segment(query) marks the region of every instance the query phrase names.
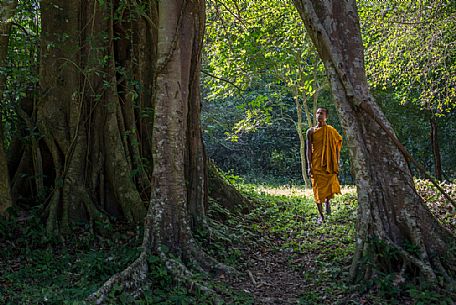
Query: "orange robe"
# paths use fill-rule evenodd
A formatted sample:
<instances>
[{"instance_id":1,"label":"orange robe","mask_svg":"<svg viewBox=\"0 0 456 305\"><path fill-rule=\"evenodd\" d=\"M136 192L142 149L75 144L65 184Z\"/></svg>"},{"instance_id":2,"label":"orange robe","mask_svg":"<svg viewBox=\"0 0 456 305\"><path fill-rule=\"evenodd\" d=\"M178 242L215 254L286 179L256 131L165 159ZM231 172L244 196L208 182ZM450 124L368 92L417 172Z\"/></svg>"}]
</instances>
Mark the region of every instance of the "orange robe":
<instances>
[{"instance_id":1,"label":"orange robe","mask_svg":"<svg viewBox=\"0 0 456 305\"><path fill-rule=\"evenodd\" d=\"M340 194L340 185L337 176L339 169L339 161L342 142L342 138L334 127L326 125L319 128L314 128L314 131L312 135L312 165L311 169L312 173L312 185L315 201L319 203L323 202L327 199L332 199L335 194Z\"/></svg>"}]
</instances>

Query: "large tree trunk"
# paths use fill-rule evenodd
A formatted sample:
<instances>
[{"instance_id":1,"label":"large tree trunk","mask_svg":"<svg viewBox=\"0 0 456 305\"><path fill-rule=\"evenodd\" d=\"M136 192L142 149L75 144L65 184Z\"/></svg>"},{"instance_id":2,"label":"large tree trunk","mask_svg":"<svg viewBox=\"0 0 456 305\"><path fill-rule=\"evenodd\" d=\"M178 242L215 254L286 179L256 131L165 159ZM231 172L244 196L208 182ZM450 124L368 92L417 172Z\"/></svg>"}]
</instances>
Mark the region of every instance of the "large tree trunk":
<instances>
[{"instance_id":1,"label":"large tree trunk","mask_svg":"<svg viewBox=\"0 0 456 305\"><path fill-rule=\"evenodd\" d=\"M17 5L17 1L11 1L5 0L0 6L0 108L4 107L3 95L6 79L6 74L4 70L8 51L9 37L11 26L10 19L15 15L15 9ZM4 148L4 135L2 115L0 110L0 215L7 215L7 209L12 206L12 201L7 159Z\"/></svg>"},{"instance_id":2,"label":"large tree trunk","mask_svg":"<svg viewBox=\"0 0 456 305\"><path fill-rule=\"evenodd\" d=\"M442 180L442 167L440 149L438 139L438 128L437 121L434 115L432 113L431 115L430 123L431 127L431 131L430 135L433 154L434 160L434 170L435 176L438 180Z\"/></svg>"},{"instance_id":3,"label":"large tree trunk","mask_svg":"<svg viewBox=\"0 0 456 305\"><path fill-rule=\"evenodd\" d=\"M358 190L359 212L357 228L356 248L351 270L352 276L357 279L370 278L375 271L396 272L409 275L418 273L429 281L436 282L438 276L443 276L449 283L453 283L455 272L455 255L449 252L450 245L455 241L453 236L441 226L429 211L415 190L413 179L406 159L393 140L394 133L390 125L370 94L364 68L363 46L360 33L356 4L354 0L345 1L329 0L322 1L312 0L293 0L323 61L331 84L334 100L349 147L352 167ZM381 255L385 248L393 249L397 255L394 259Z\"/></svg>"},{"instance_id":4,"label":"large tree trunk","mask_svg":"<svg viewBox=\"0 0 456 305\"><path fill-rule=\"evenodd\" d=\"M158 56L157 64L156 99L153 139L154 155L153 192L148 214L146 218L144 239L145 251L155 251L161 254L161 247L166 246L175 255L186 261L197 256L191 228L201 226L207 205L207 171L200 125L200 95L199 78L201 58L202 39L205 19L204 12L204 1L173 0L159 3L159 23L157 52Z\"/></svg>"},{"instance_id":5,"label":"large tree trunk","mask_svg":"<svg viewBox=\"0 0 456 305\"><path fill-rule=\"evenodd\" d=\"M150 197L150 181L151 171L147 169L147 162L151 163L151 116L153 112L154 80L156 53L152 46L156 45L157 33L155 25L157 16L156 7L145 2L141 4L146 9L140 13L134 8L117 1L75 0L70 1L56 0L41 1L42 26L40 84L42 92L36 111L36 122L44 138L40 145L41 155L49 155L52 159L41 161L52 163L47 172L39 173L40 165L35 167L35 175L43 174L48 177L55 177L53 184L46 186L53 190L47 203L48 231L56 231L59 223L66 230L72 222L102 219L101 210L113 216L121 216L130 222L141 222L146 213L146 207Z\"/></svg>"},{"instance_id":6,"label":"large tree trunk","mask_svg":"<svg viewBox=\"0 0 456 305\"><path fill-rule=\"evenodd\" d=\"M158 28L156 97L153 136L154 163L152 188L153 192L145 222L142 252L135 262L122 272L113 276L96 292L89 299L101 302L116 284L134 293L143 284L147 274L147 257L152 252L159 255L165 262L168 269L179 281L191 281L191 273L184 264L192 261L192 266L199 266L203 271L215 266L215 262L198 249L194 240L191 227L201 225L207 204L207 172L200 126L200 105L199 80L202 40L204 24L204 1L169 0L158 2ZM173 257L177 257L181 262L169 256L168 251Z\"/></svg>"},{"instance_id":7,"label":"large tree trunk","mask_svg":"<svg viewBox=\"0 0 456 305\"><path fill-rule=\"evenodd\" d=\"M154 248L164 245L180 256L187 253L188 242L191 234L188 223L187 200L187 186L185 174L185 162L187 134L187 128L188 100L189 71L191 59L186 52L193 41L193 35L189 36L189 41L180 35L188 15L184 15L180 12L187 10L185 1L176 1L159 2L158 62L159 71L157 77L157 94L154 123L153 142L155 154L153 196L150 207L153 211L154 225L152 229Z\"/></svg>"}]
</instances>

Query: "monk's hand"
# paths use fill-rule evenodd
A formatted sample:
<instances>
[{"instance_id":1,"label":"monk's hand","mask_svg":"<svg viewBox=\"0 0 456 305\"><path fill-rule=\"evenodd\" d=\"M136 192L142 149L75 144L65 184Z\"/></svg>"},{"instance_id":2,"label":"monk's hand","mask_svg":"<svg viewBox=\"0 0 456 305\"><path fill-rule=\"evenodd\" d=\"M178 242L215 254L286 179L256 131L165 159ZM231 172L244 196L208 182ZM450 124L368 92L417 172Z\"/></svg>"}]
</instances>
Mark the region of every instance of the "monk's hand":
<instances>
[{"instance_id":1,"label":"monk's hand","mask_svg":"<svg viewBox=\"0 0 456 305\"><path fill-rule=\"evenodd\" d=\"M312 176L311 169L312 168L308 168L307 173L307 174L309 178Z\"/></svg>"}]
</instances>

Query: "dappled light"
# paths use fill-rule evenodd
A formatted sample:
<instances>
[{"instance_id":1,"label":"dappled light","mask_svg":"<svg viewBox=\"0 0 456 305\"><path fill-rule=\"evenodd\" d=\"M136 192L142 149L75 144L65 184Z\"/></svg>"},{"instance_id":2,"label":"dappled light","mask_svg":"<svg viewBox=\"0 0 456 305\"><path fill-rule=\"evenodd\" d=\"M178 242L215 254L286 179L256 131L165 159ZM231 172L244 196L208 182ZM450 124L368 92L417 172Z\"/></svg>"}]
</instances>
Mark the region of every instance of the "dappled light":
<instances>
[{"instance_id":1,"label":"dappled light","mask_svg":"<svg viewBox=\"0 0 456 305\"><path fill-rule=\"evenodd\" d=\"M301 196L310 198L314 195L311 189L307 189L303 186L295 185L288 186L288 185L279 186L273 187L275 186L261 185L255 186L255 190L261 194L265 194L277 196ZM350 194L356 196L356 188L353 186L346 185L341 187L341 195Z\"/></svg>"}]
</instances>

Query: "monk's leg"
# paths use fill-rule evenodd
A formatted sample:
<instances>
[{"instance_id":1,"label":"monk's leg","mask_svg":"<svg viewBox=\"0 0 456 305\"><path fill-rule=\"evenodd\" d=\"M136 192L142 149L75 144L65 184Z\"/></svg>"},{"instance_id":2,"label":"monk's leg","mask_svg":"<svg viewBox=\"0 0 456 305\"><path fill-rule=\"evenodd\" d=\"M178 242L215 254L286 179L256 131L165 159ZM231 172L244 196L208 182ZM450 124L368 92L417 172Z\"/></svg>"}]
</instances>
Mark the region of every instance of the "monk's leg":
<instances>
[{"instance_id":1,"label":"monk's leg","mask_svg":"<svg viewBox=\"0 0 456 305\"><path fill-rule=\"evenodd\" d=\"M319 211L321 221L324 221L323 209L322 204L321 202L317 202L318 213Z\"/></svg>"},{"instance_id":2,"label":"monk's leg","mask_svg":"<svg viewBox=\"0 0 456 305\"><path fill-rule=\"evenodd\" d=\"M326 209L326 214L329 215L331 214L330 199L327 198L325 201Z\"/></svg>"}]
</instances>

